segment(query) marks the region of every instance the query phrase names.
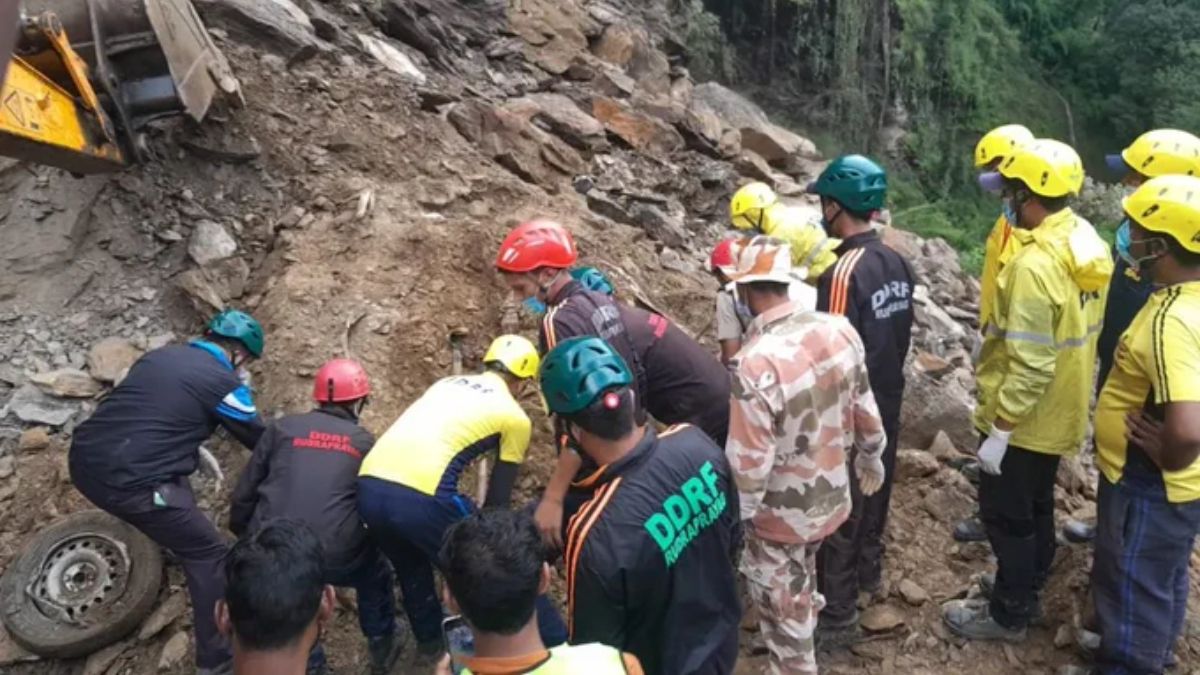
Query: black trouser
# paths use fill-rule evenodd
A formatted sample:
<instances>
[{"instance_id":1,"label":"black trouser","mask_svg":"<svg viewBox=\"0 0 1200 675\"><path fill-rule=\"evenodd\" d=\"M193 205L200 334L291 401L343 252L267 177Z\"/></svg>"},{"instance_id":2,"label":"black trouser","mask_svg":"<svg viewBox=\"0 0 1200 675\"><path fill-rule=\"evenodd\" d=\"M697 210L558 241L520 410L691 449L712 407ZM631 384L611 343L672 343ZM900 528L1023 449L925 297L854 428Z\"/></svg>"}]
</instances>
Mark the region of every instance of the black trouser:
<instances>
[{"instance_id":1,"label":"black trouser","mask_svg":"<svg viewBox=\"0 0 1200 675\"><path fill-rule=\"evenodd\" d=\"M1060 456L1036 452L1010 445L1003 458L1000 476L982 472L979 490L981 516L998 565L990 608L992 617L1002 626L1012 629L1020 629L1028 625L1039 592L1044 585L1054 558L1056 543L1054 519L1054 490Z\"/></svg>"},{"instance_id":2,"label":"black trouser","mask_svg":"<svg viewBox=\"0 0 1200 675\"><path fill-rule=\"evenodd\" d=\"M853 512L835 533L823 540L817 555L818 565L818 586L827 603L820 616L826 623L839 624L851 621L855 616L857 599L860 589L874 589L880 585L884 552L883 535L886 525L894 479L899 427L901 394L878 400L887 436L887 444L882 458L885 468L885 480L879 491L868 497L862 496L852 460L849 467L849 477Z\"/></svg>"},{"instance_id":3,"label":"black trouser","mask_svg":"<svg viewBox=\"0 0 1200 675\"><path fill-rule=\"evenodd\" d=\"M72 481L80 492L99 508L128 523L174 555L184 571L193 610L196 644L196 663L198 668L214 668L230 660L231 654L228 643L217 631L213 608L225 592L224 563L229 544L198 506L187 478L181 477L152 488L118 489L107 486L87 475L87 470L71 468Z\"/></svg>"}]
</instances>

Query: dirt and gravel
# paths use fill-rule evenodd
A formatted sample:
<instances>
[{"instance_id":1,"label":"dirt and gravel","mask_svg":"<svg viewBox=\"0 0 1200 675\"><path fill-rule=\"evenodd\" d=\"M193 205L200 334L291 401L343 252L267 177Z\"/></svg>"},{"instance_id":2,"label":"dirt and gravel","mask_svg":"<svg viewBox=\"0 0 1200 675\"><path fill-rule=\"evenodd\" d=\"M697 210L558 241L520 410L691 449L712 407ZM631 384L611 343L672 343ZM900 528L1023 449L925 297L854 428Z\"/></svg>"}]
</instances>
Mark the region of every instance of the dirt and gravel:
<instances>
[{"instance_id":1,"label":"dirt and gravel","mask_svg":"<svg viewBox=\"0 0 1200 675\"><path fill-rule=\"evenodd\" d=\"M653 306L710 343L713 285L701 269L704 252L723 230L724 202L735 186L750 178L771 181L782 194L796 195L822 163L811 143L771 124L759 109L720 85L692 83L664 1L518 0L459 3L442 0L299 1L200 0L197 6L242 81L247 107L216 112L202 127L164 122L151 137L159 161L108 177L75 179L59 171L8 162L0 166L0 567L7 567L28 540L58 516L89 507L69 483L64 459L72 429L139 352L198 332L201 317L226 304L253 311L267 329L267 355L252 368L261 408L270 414L303 410L315 367L331 356L349 354L367 365L375 391L363 423L379 433L430 383L450 371L450 333L463 331L466 367L475 367L490 338L501 331L534 332L533 318L518 311L491 268L495 249L507 228L523 219L551 215L574 230L584 261L611 273L624 300ZM946 244L891 231L889 241L912 258L929 292L921 298L902 446L919 449L905 453L894 499L884 589L867 613L876 631L854 649L820 656L831 673L1051 672L1060 664L1081 663L1068 638L1081 616L1089 554L1086 548L1063 547L1045 597L1046 621L1020 646L968 645L946 634L937 603L972 592L974 577L990 568L986 544L956 545L948 537L954 521L971 511L974 491L949 464L971 445L969 355L976 284L959 270ZM0 633L0 671L17 675L191 673L190 621L182 572L170 563L156 610L130 637L83 660L36 660ZM361 672L366 652L347 599L326 639L335 673ZM520 499L533 499L550 474L549 427L531 397L536 437L518 485ZM229 489L249 453L221 440L215 448L228 476L223 487L194 476L202 504L223 525ZM1068 462L1060 479L1060 515L1088 513L1096 474L1084 463ZM1179 649L1180 673L1200 666L1200 624L1189 623ZM761 672L760 640L748 629L740 674ZM406 661L395 672L420 672Z\"/></svg>"}]
</instances>

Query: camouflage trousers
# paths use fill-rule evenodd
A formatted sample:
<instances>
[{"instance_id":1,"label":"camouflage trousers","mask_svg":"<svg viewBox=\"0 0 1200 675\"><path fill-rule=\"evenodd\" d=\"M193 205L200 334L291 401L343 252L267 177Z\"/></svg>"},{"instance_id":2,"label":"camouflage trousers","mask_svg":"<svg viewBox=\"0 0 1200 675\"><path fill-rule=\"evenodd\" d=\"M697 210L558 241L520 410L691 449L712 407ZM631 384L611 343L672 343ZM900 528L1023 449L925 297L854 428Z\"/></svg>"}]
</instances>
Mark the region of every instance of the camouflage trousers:
<instances>
[{"instance_id":1,"label":"camouflage trousers","mask_svg":"<svg viewBox=\"0 0 1200 675\"><path fill-rule=\"evenodd\" d=\"M814 674L818 672L815 655L814 636L818 616L825 600L816 590L816 558L819 542L804 544L780 544L747 534L740 570L745 577L749 593L756 606L762 633L770 654L770 671L773 675Z\"/></svg>"}]
</instances>

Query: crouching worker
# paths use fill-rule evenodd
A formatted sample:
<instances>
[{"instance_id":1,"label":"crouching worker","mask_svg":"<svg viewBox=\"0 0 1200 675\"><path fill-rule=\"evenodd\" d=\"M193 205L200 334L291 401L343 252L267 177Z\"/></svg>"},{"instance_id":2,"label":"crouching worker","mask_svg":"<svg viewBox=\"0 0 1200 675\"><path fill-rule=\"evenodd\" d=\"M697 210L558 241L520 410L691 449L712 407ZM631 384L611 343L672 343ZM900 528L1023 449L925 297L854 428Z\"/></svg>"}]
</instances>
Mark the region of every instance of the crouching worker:
<instances>
[{"instance_id":1,"label":"crouching worker","mask_svg":"<svg viewBox=\"0 0 1200 675\"><path fill-rule=\"evenodd\" d=\"M305 673L310 651L318 642L320 635L333 616L336 601L333 588L324 583L325 572L320 541L308 527L295 521L279 520L268 523L233 546L226 561L224 598L216 602L215 621L220 631L233 645L233 675L300 675Z\"/></svg>"},{"instance_id":2,"label":"crouching worker","mask_svg":"<svg viewBox=\"0 0 1200 675\"><path fill-rule=\"evenodd\" d=\"M392 570L367 535L357 511L357 478L362 460L374 443L374 437L357 423L371 390L366 372L357 361L336 358L323 365L315 376L313 398L318 408L305 414L285 416L268 427L259 442L232 495L229 529L241 537L274 519L285 518L306 524L322 542L326 583L356 589L360 627L367 640L372 674L384 675L398 656L403 643L396 629ZM307 669L310 675L327 672L324 650L318 642Z\"/></svg>"},{"instance_id":3,"label":"crouching worker","mask_svg":"<svg viewBox=\"0 0 1200 675\"><path fill-rule=\"evenodd\" d=\"M650 675L724 674L732 672L736 660L740 614L733 560L740 543L737 498L723 451L700 428L680 424L658 434L653 427L638 424L633 375L612 346L592 336L566 339L546 355L539 377L549 409L563 419L568 433L599 468L581 482L595 492L569 522L565 552L571 644L598 642L635 654Z\"/></svg>"},{"instance_id":4,"label":"crouching worker","mask_svg":"<svg viewBox=\"0 0 1200 675\"><path fill-rule=\"evenodd\" d=\"M491 509L467 517L449 530L441 550L439 566L446 580L445 601L450 610L462 615L474 638L474 655L463 659L464 675L512 675L516 673L587 673L591 675L643 675L637 657L600 644L565 646L547 649L539 634L535 613L536 599L549 591L551 568L545 562L541 535L531 517L525 513ZM450 660L448 655L438 672L450 674Z\"/></svg>"},{"instance_id":5,"label":"crouching worker","mask_svg":"<svg viewBox=\"0 0 1200 675\"><path fill-rule=\"evenodd\" d=\"M263 328L249 315L229 309L212 318L204 336L187 344L168 345L141 356L118 386L102 400L93 415L76 429L69 455L70 478L79 491L97 506L133 526L172 553L184 570L194 615L197 669L201 675L227 672L231 655L213 620L215 603L223 593L222 565L229 545L198 505L187 477L203 462L213 469L216 460L200 447L220 424L244 446L252 449L265 429L254 405L245 365L264 352Z\"/></svg>"},{"instance_id":6,"label":"crouching worker","mask_svg":"<svg viewBox=\"0 0 1200 675\"><path fill-rule=\"evenodd\" d=\"M531 421L517 401L538 369L539 357L535 346L522 336L508 335L495 339L484 357L485 370L481 374L449 377L436 382L393 423L363 460L358 482L358 509L373 539L392 563L402 589L403 605L424 658L440 654L442 607L437 596L432 570L447 528L476 510L474 502L458 490L459 477L473 461L490 454L498 454L488 486L485 507L508 507L517 471L526 454L531 434ZM566 628L548 600L542 598L539 611L545 644L555 645L566 641Z\"/></svg>"}]
</instances>

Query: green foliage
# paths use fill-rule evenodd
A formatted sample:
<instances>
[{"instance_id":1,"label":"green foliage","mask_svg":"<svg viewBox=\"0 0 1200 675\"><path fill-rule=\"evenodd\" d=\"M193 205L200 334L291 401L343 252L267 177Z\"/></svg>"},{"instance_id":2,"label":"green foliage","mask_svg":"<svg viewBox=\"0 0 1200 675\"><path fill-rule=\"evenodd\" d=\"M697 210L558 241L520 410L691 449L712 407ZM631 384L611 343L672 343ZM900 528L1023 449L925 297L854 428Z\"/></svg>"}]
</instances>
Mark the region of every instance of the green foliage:
<instances>
[{"instance_id":1,"label":"green foliage","mask_svg":"<svg viewBox=\"0 0 1200 675\"><path fill-rule=\"evenodd\" d=\"M719 19L705 9L702 0L685 0L683 5L684 39L689 59L688 63L692 74L699 81L728 79L733 58L727 53L728 47L722 32Z\"/></svg>"},{"instance_id":2,"label":"green foliage","mask_svg":"<svg viewBox=\"0 0 1200 675\"><path fill-rule=\"evenodd\" d=\"M980 136L995 125L1020 122L1039 135L1074 143L1094 179L1111 180L1102 162L1103 153L1117 151L1145 130L1170 126L1200 133L1200 41L1193 35L1200 24L1200 0L702 0L686 0L687 41L693 72L713 73L752 96L785 123L809 134L828 155L854 151L881 157L883 139L896 137L893 128L903 129L902 141L883 158L891 174L893 222L924 235L944 237L962 252L968 269L981 258L982 244L1000 208L995 198L977 189L971 151ZM1075 207L1107 235L1120 216L1118 188L1091 181Z\"/></svg>"}]
</instances>

